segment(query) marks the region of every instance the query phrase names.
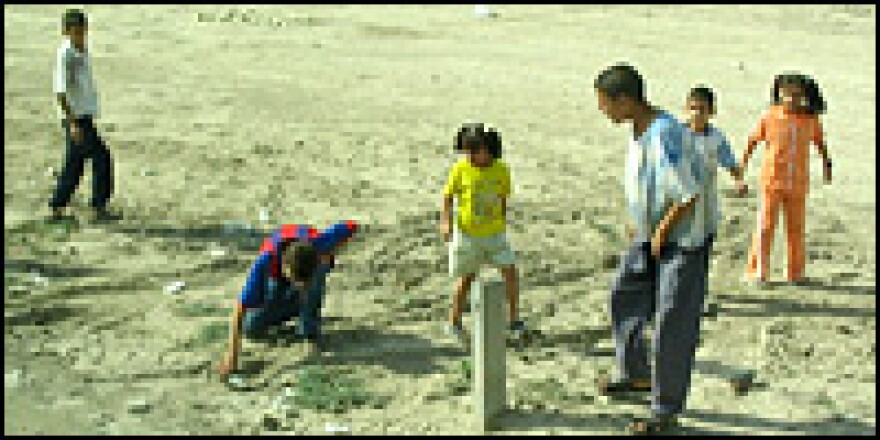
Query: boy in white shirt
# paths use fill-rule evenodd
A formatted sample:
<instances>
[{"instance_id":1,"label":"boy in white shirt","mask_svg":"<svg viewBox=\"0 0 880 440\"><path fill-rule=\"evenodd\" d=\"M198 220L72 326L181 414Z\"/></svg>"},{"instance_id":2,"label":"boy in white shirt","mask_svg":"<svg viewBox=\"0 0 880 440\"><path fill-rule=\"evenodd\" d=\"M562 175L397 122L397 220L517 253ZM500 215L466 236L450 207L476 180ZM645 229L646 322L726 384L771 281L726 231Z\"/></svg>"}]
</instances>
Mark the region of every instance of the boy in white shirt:
<instances>
[{"instance_id":1,"label":"boy in white shirt","mask_svg":"<svg viewBox=\"0 0 880 440\"><path fill-rule=\"evenodd\" d=\"M49 205L51 211L50 220L65 219L64 211L81 179L86 159L91 159L93 168L93 185L90 205L94 210L95 220L118 220L122 215L107 210L106 205L113 191L113 177L112 156L95 128L93 119L99 116L98 99L91 68L91 59L86 45L87 17L80 9L68 9L63 16L62 28L65 39L57 53L57 61L54 79L54 88L59 104L59 114L65 131L66 143L65 161Z\"/></svg>"},{"instance_id":2,"label":"boy in white shirt","mask_svg":"<svg viewBox=\"0 0 880 440\"><path fill-rule=\"evenodd\" d=\"M739 195L743 195L747 189L743 181L743 173L734 156L729 143L723 133L709 122L715 114L715 99L712 90L704 86L698 86L691 89L686 99L687 125L687 139L701 159L703 166L703 188L704 200L702 218L703 226L707 236L705 250L705 263L708 269L711 251L714 243L720 218L720 210L717 194L717 170L719 166L728 170L736 182Z\"/></svg>"}]
</instances>

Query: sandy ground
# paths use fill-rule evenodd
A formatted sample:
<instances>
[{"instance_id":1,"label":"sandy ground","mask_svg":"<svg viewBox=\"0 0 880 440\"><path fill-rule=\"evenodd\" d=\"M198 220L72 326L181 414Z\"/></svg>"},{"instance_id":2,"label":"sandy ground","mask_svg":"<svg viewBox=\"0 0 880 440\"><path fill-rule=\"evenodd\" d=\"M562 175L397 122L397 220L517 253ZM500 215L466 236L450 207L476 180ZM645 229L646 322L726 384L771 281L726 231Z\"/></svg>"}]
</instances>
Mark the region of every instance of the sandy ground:
<instances>
[{"instance_id":1,"label":"sandy ground","mask_svg":"<svg viewBox=\"0 0 880 440\"><path fill-rule=\"evenodd\" d=\"M508 350L510 412L503 419L503 433L620 433L632 417L647 414L644 401L608 402L596 396L594 381L614 366L608 310L609 284L622 244L622 176L626 128L613 126L598 112L591 82L602 67L618 61L630 61L646 76L651 100L679 115L687 88L702 81L717 89L719 103L718 125L727 132L740 157L748 130L768 104L772 75L794 68L816 76L830 105L824 123L836 173L832 186L822 186L818 155L811 158L813 184L808 204L808 286L747 287L740 282L747 244L755 223L756 197L734 198L730 178L719 178L725 215L711 273L711 288L683 434L875 434L876 9L870 6L774 7L498 6L495 19L476 19L471 6L327 6L259 7L90 6L92 51L104 115L98 125L115 156L116 194L113 204L128 215L119 224L93 224L85 219L91 176L89 170L73 205L83 217L75 226L50 226L41 220L64 151L50 86L62 6L5 6L4 259L4 433L323 433L334 423L353 433L474 433L464 355L442 332L452 285L436 223L454 130L467 118L489 121L501 129L516 184L509 233L522 276L522 314L536 333L524 348ZM240 389L229 389L213 376L226 342L226 317L264 234L282 222L307 222L320 226L347 217L371 225L329 278L325 309L328 350L321 359L307 358L286 328L271 343L249 342L244 346ZM755 373L756 386L746 395L735 396L726 379L742 371ZM783 252L775 252L774 278L782 280ZM179 294L166 294L163 287L179 280L187 285ZM748 180L754 186L759 167L751 165ZM258 221L261 208L270 213L269 223Z\"/></svg>"}]
</instances>

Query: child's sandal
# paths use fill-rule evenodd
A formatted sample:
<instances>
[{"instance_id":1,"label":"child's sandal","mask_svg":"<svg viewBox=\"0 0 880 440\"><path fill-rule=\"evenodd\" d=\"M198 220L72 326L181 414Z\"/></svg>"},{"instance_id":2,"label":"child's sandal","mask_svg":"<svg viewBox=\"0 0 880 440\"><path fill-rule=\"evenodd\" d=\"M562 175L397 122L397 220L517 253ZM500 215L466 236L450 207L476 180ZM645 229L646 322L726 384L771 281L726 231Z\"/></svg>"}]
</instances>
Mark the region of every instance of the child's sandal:
<instances>
[{"instance_id":1,"label":"child's sandal","mask_svg":"<svg viewBox=\"0 0 880 440\"><path fill-rule=\"evenodd\" d=\"M653 416L651 418L634 422L629 426L630 433L634 435L661 435L668 434L669 431L676 426L676 419L672 416Z\"/></svg>"},{"instance_id":2,"label":"child's sandal","mask_svg":"<svg viewBox=\"0 0 880 440\"><path fill-rule=\"evenodd\" d=\"M650 382L646 385L637 383L643 381L631 380L613 380L607 377L599 378L598 385L599 394L605 396L611 396L628 393L639 392L651 392L651 387Z\"/></svg>"}]
</instances>

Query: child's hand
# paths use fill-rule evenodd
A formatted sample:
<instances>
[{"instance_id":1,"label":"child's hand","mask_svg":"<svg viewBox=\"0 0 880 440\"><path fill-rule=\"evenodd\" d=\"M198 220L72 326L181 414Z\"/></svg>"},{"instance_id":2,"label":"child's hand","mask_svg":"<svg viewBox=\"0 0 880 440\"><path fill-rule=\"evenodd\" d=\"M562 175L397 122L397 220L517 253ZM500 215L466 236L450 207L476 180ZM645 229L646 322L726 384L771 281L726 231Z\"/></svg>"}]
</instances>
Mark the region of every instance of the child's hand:
<instances>
[{"instance_id":1,"label":"child's hand","mask_svg":"<svg viewBox=\"0 0 880 440\"><path fill-rule=\"evenodd\" d=\"M325 265L332 265L334 261L334 254L332 253L325 253L321 255L320 256L320 264Z\"/></svg>"},{"instance_id":2,"label":"child's hand","mask_svg":"<svg viewBox=\"0 0 880 440\"><path fill-rule=\"evenodd\" d=\"M666 240L668 232L665 228L661 226L656 231L653 236L651 240L651 252L653 256L659 258L661 252L661 248Z\"/></svg>"},{"instance_id":3,"label":"child's hand","mask_svg":"<svg viewBox=\"0 0 880 440\"><path fill-rule=\"evenodd\" d=\"M447 221L443 221L440 226L441 232L442 233L444 238L444 242L448 242L450 241L451 233L451 227L449 222Z\"/></svg>"},{"instance_id":4,"label":"child's hand","mask_svg":"<svg viewBox=\"0 0 880 440\"><path fill-rule=\"evenodd\" d=\"M82 131L78 126L75 121L71 120L69 126L71 139L76 143L81 143L83 135L82 136Z\"/></svg>"},{"instance_id":5,"label":"child's hand","mask_svg":"<svg viewBox=\"0 0 880 440\"><path fill-rule=\"evenodd\" d=\"M227 352L223 359L218 367L218 372L220 380L225 382L228 377L235 368L236 361L231 353Z\"/></svg>"},{"instance_id":6,"label":"child's hand","mask_svg":"<svg viewBox=\"0 0 880 440\"><path fill-rule=\"evenodd\" d=\"M743 181L739 181L736 185L737 190L737 194L739 197L743 197L747 195L748 189L748 188L747 184Z\"/></svg>"}]
</instances>

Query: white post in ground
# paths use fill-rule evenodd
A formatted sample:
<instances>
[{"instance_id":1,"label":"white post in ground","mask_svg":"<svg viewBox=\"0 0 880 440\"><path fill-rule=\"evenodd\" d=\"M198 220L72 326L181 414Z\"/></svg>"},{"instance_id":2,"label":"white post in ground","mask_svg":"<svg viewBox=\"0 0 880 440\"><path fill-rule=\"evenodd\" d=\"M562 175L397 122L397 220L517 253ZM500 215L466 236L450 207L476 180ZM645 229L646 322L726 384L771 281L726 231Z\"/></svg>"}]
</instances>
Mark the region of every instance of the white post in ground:
<instances>
[{"instance_id":1,"label":"white post in ground","mask_svg":"<svg viewBox=\"0 0 880 440\"><path fill-rule=\"evenodd\" d=\"M473 281L470 294L471 308L474 324L472 351L474 379L474 398L475 412L479 424L484 431L489 431L497 428L497 419L504 409L506 400L506 361L505 330L506 316L504 312L506 301L503 283L497 280L480 281L479 277Z\"/></svg>"}]
</instances>

